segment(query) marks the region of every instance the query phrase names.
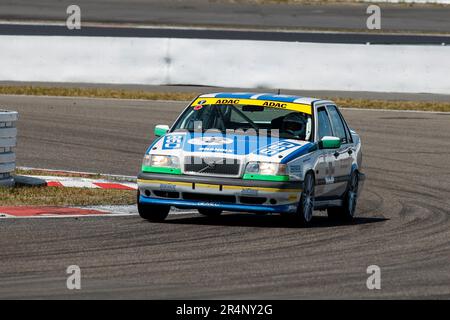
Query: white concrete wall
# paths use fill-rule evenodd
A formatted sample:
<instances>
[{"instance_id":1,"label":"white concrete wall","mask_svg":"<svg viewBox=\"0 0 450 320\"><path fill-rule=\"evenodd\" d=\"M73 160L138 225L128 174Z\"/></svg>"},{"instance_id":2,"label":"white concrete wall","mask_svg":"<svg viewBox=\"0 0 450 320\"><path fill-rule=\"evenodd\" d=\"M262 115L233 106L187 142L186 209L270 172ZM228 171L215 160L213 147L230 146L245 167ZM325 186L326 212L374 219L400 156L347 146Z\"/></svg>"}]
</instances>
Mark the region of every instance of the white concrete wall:
<instances>
[{"instance_id":1,"label":"white concrete wall","mask_svg":"<svg viewBox=\"0 0 450 320\"><path fill-rule=\"evenodd\" d=\"M138 84L183 84L240 87L258 87L291 89L402 92L450 93L450 46L368 45L249 41L181 39L127 38L0 36L0 80Z\"/></svg>"}]
</instances>

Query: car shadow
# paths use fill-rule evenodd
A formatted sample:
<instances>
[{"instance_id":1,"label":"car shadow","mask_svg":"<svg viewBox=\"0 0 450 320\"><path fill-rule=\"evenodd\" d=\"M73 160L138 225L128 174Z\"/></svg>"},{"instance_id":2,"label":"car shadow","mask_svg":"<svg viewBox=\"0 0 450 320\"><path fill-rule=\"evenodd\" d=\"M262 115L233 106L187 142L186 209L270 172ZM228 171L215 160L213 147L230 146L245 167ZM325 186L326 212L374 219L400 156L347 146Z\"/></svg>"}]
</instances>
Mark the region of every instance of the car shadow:
<instances>
[{"instance_id":1,"label":"car shadow","mask_svg":"<svg viewBox=\"0 0 450 320\"><path fill-rule=\"evenodd\" d=\"M207 217L203 216L189 217L183 217L177 218L177 216L173 215L164 222L167 224L197 225L220 226L245 227L278 228L301 228L292 217L284 217L277 215L242 214L225 214L218 217ZM315 216L311 222L311 225L307 228L323 228L341 226L361 225L386 221L389 219L377 217L356 217L350 222L345 222L332 220L325 216Z\"/></svg>"}]
</instances>

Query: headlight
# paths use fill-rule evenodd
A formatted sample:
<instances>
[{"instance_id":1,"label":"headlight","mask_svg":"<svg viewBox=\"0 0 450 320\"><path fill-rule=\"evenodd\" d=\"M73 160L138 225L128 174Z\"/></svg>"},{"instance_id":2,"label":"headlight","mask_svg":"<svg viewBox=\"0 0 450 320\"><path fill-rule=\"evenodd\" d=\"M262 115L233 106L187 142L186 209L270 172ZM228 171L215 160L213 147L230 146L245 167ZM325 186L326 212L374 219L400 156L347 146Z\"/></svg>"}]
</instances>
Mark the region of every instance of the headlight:
<instances>
[{"instance_id":1,"label":"headlight","mask_svg":"<svg viewBox=\"0 0 450 320\"><path fill-rule=\"evenodd\" d=\"M143 162L143 166L159 167L178 168L180 167L179 161L178 157L173 156L159 155L145 155Z\"/></svg>"},{"instance_id":2,"label":"headlight","mask_svg":"<svg viewBox=\"0 0 450 320\"><path fill-rule=\"evenodd\" d=\"M252 174L269 175L286 175L286 165L284 164L265 162L249 162L247 165L246 169L246 173Z\"/></svg>"}]
</instances>

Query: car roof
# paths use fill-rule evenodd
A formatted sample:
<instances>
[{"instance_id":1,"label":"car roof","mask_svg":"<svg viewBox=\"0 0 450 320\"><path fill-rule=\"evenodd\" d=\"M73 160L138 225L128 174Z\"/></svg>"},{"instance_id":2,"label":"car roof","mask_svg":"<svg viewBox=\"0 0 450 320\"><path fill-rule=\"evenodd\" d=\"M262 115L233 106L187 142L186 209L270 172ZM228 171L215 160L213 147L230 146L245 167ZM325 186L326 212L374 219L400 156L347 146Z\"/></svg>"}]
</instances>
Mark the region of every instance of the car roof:
<instances>
[{"instance_id":1,"label":"car roof","mask_svg":"<svg viewBox=\"0 0 450 320\"><path fill-rule=\"evenodd\" d=\"M268 93L246 92L221 92L217 93L213 93L203 94L198 97L201 98L212 98L235 99L242 99L265 100L280 102L296 103L306 105L311 105L324 102L328 102L333 103L332 101L319 99L311 97L306 97L294 95L288 95Z\"/></svg>"}]
</instances>

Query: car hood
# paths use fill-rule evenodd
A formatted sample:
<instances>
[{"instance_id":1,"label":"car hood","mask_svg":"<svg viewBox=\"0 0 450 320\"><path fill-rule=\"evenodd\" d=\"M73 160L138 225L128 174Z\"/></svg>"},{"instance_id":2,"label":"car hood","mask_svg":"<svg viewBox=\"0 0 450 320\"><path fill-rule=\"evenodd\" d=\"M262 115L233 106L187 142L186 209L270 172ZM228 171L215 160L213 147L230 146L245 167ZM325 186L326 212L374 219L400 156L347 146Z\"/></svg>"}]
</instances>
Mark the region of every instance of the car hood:
<instances>
[{"instance_id":1,"label":"car hood","mask_svg":"<svg viewBox=\"0 0 450 320\"><path fill-rule=\"evenodd\" d=\"M275 137L259 137L254 135L209 133L200 134L190 133L179 133L175 132L166 135L157 139L147 151L149 154L172 155L180 157L188 156L236 158L245 158L249 161L258 161L285 162L294 155L299 156L309 150L312 145L310 142L290 139L286 139Z\"/></svg>"}]
</instances>

